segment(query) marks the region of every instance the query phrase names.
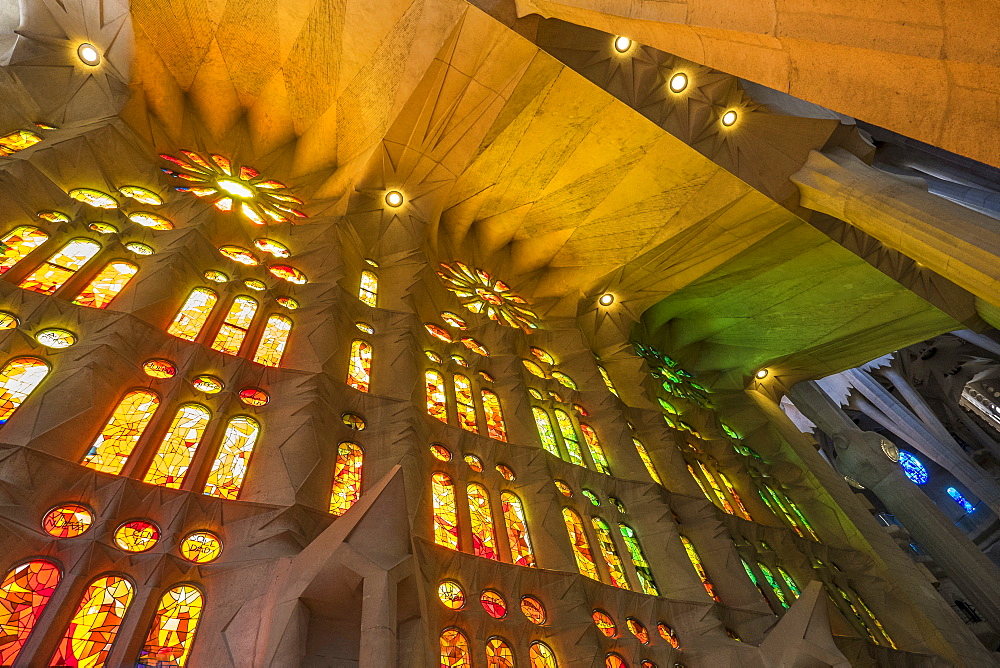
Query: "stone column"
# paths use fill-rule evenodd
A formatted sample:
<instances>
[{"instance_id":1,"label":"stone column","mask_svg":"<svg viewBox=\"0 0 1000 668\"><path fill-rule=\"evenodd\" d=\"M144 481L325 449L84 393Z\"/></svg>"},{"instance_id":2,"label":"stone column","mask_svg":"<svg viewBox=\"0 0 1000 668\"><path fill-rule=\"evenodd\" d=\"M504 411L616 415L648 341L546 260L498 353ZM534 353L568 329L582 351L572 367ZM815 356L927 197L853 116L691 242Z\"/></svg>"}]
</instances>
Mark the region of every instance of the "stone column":
<instances>
[{"instance_id":1,"label":"stone column","mask_svg":"<svg viewBox=\"0 0 1000 668\"><path fill-rule=\"evenodd\" d=\"M376 571L363 577L363 601L362 608L359 668L382 668L396 665L397 651L397 584L389 571Z\"/></svg>"}]
</instances>

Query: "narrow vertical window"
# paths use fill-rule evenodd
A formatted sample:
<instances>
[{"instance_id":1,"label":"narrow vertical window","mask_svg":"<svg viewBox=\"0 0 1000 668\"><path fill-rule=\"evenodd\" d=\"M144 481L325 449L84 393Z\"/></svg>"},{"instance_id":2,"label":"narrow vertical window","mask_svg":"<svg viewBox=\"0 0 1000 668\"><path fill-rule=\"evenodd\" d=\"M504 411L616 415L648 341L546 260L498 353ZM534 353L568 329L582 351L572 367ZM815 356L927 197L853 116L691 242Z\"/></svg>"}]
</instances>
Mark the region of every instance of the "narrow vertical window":
<instances>
[{"instance_id":1,"label":"narrow vertical window","mask_svg":"<svg viewBox=\"0 0 1000 668\"><path fill-rule=\"evenodd\" d=\"M595 580L600 581L599 576L588 539L586 535L582 521L578 514L570 508L563 508L562 512L576 563L580 573Z\"/></svg>"},{"instance_id":2,"label":"narrow vertical window","mask_svg":"<svg viewBox=\"0 0 1000 668\"><path fill-rule=\"evenodd\" d=\"M351 442L343 442L338 447L329 512L336 516L343 515L361 497L361 481L363 462L363 451L359 445Z\"/></svg>"},{"instance_id":3,"label":"narrow vertical window","mask_svg":"<svg viewBox=\"0 0 1000 668\"><path fill-rule=\"evenodd\" d=\"M717 503L691 465L687 464L687 469L694 480L706 498L714 505Z\"/></svg>"},{"instance_id":4,"label":"narrow vertical window","mask_svg":"<svg viewBox=\"0 0 1000 668\"><path fill-rule=\"evenodd\" d=\"M426 403L428 414L433 417L445 423L448 423L447 402L443 376L438 372L434 370L427 370L425 373L425 383Z\"/></svg>"},{"instance_id":5,"label":"narrow vertical window","mask_svg":"<svg viewBox=\"0 0 1000 668\"><path fill-rule=\"evenodd\" d=\"M501 493L501 502L513 564L523 566L534 567L536 564L529 535L523 506L520 499L512 493L506 491Z\"/></svg>"},{"instance_id":6,"label":"narrow vertical window","mask_svg":"<svg viewBox=\"0 0 1000 668\"><path fill-rule=\"evenodd\" d=\"M194 341L205 324L215 305L218 298L216 293L205 288L197 288L192 291L167 330L168 334L187 340Z\"/></svg>"},{"instance_id":7,"label":"narrow vertical window","mask_svg":"<svg viewBox=\"0 0 1000 668\"><path fill-rule=\"evenodd\" d=\"M31 357L20 357L9 360L0 371L0 425L5 424L14 412L34 389L38 386L48 373L50 369L46 363L39 359Z\"/></svg>"},{"instance_id":8,"label":"narrow vertical window","mask_svg":"<svg viewBox=\"0 0 1000 668\"><path fill-rule=\"evenodd\" d=\"M180 406L144 478L144 482L176 489L180 487L211 417L211 413L203 406L191 403Z\"/></svg>"},{"instance_id":9,"label":"narrow vertical window","mask_svg":"<svg viewBox=\"0 0 1000 668\"><path fill-rule=\"evenodd\" d=\"M548 452L556 457L560 457L551 421L545 410L537 406L533 406L532 411L543 448Z\"/></svg>"},{"instance_id":10,"label":"narrow vertical window","mask_svg":"<svg viewBox=\"0 0 1000 668\"><path fill-rule=\"evenodd\" d=\"M602 519L598 517L592 517L592 524L597 535L599 546L611 576L611 584L619 588L630 589L629 583L612 537L609 525Z\"/></svg>"},{"instance_id":11,"label":"narrow vertical window","mask_svg":"<svg viewBox=\"0 0 1000 668\"><path fill-rule=\"evenodd\" d=\"M779 612L775 607L771 599L767 595L764 589L761 585L756 575L746 560L741 557L740 560L745 571L753 585L756 587L767 605L771 608L772 612L777 615Z\"/></svg>"},{"instance_id":12,"label":"narrow vertical window","mask_svg":"<svg viewBox=\"0 0 1000 668\"><path fill-rule=\"evenodd\" d=\"M764 576L776 597L783 608L787 609L789 605L784 594L784 592L776 580L771 570L764 564L760 562L757 562L758 567Z\"/></svg>"},{"instance_id":13,"label":"narrow vertical window","mask_svg":"<svg viewBox=\"0 0 1000 668\"><path fill-rule=\"evenodd\" d=\"M619 396L618 392L612 382L608 373L604 367L599 364L597 367L602 378L606 386L610 392L616 396Z\"/></svg>"},{"instance_id":14,"label":"narrow vertical window","mask_svg":"<svg viewBox=\"0 0 1000 668\"><path fill-rule=\"evenodd\" d=\"M801 522L810 535L815 541L819 542L819 539L810 524L796 504L790 499L784 495L783 496L795 515Z\"/></svg>"},{"instance_id":15,"label":"narrow vertical window","mask_svg":"<svg viewBox=\"0 0 1000 668\"><path fill-rule=\"evenodd\" d=\"M855 605L851 597L840 586L833 585L843 600L850 609L861 627L866 633L874 644L880 644L878 639L871 629L867 621Z\"/></svg>"},{"instance_id":16,"label":"narrow vertical window","mask_svg":"<svg viewBox=\"0 0 1000 668\"><path fill-rule=\"evenodd\" d=\"M92 445L82 463L86 466L98 471L118 475L121 471L159 406L160 400L157 394L148 390L136 390L127 393L114 410L110 418Z\"/></svg>"},{"instance_id":17,"label":"narrow vertical window","mask_svg":"<svg viewBox=\"0 0 1000 668\"><path fill-rule=\"evenodd\" d=\"M652 574L651 568L643 553L638 537L634 530L628 525L620 523L619 526L620 532L628 550L633 564L637 573L643 592L650 595L658 596L659 592Z\"/></svg>"},{"instance_id":18,"label":"narrow vertical window","mask_svg":"<svg viewBox=\"0 0 1000 668\"><path fill-rule=\"evenodd\" d=\"M18 287L48 295L53 293L59 288L85 264L99 252L102 247L97 242L83 238L77 238L70 241L57 251L46 261L20 283Z\"/></svg>"},{"instance_id":19,"label":"narrow vertical window","mask_svg":"<svg viewBox=\"0 0 1000 668\"><path fill-rule=\"evenodd\" d=\"M753 520L740 498L734 487L725 474L720 472L719 476L733 500L741 516L747 520Z\"/></svg>"},{"instance_id":20,"label":"narrow vertical window","mask_svg":"<svg viewBox=\"0 0 1000 668\"><path fill-rule=\"evenodd\" d=\"M444 630L440 637L440 668L471 668L472 664L467 636L456 628L452 627Z\"/></svg>"},{"instance_id":21,"label":"narrow vertical window","mask_svg":"<svg viewBox=\"0 0 1000 668\"><path fill-rule=\"evenodd\" d=\"M554 413L560 434L567 452L572 463L579 466L585 466L577 435L573 423L565 412L559 409L554 409Z\"/></svg>"},{"instance_id":22,"label":"narrow vertical window","mask_svg":"<svg viewBox=\"0 0 1000 668\"><path fill-rule=\"evenodd\" d=\"M213 463L207 479L204 494L215 497L235 500L239 495L260 430L260 424L255 420L247 416L237 416L230 419L227 425L219 451Z\"/></svg>"},{"instance_id":23,"label":"narrow vertical window","mask_svg":"<svg viewBox=\"0 0 1000 668\"><path fill-rule=\"evenodd\" d=\"M715 497L725 512L732 515L735 513L732 507L714 476L700 460L698 464L699 469L707 480Z\"/></svg>"},{"instance_id":24,"label":"narrow vertical window","mask_svg":"<svg viewBox=\"0 0 1000 668\"><path fill-rule=\"evenodd\" d=\"M370 388L372 352L372 346L367 342L359 339L352 342L351 347L347 384L353 388L363 392L368 392Z\"/></svg>"},{"instance_id":25,"label":"narrow vertical window","mask_svg":"<svg viewBox=\"0 0 1000 668\"><path fill-rule=\"evenodd\" d=\"M49 666L84 666L98 668L105 665L125 614L133 598L133 586L127 579L115 576L104 576L93 581L87 588L51 661Z\"/></svg>"},{"instance_id":26,"label":"narrow vertical window","mask_svg":"<svg viewBox=\"0 0 1000 668\"><path fill-rule=\"evenodd\" d=\"M457 519L457 511L454 486L450 477L442 472L432 474L432 493L433 519L435 542L440 545L457 550L459 543L459 537Z\"/></svg>"},{"instance_id":27,"label":"narrow vertical window","mask_svg":"<svg viewBox=\"0 0 1000 668\"><path fill-rule=\"evenodd\" d=\"M766 483L762 481L761 486L764 488L758 491L761 498L775 517L784 518L788 525L801 537L805 537L803 530L799 527L797 522L789 510L780 499L776 492Z\"/></svg>"},{"instance_id":28,"label":"narrow vertical window","mask_svg":"<svg viewBox=\"0 0 1000 668\"><path fill-rule=\"evenodd\" d=\"M881 623L859 595L855 594L859 604L872 621L892 649L898 649L896 645L886 631Z\"/></svg>"},{"instance_id":29,"label":"narrow vertical window","mask_svg":"<svg viewBox=\"0 0 1000 668\"><path fill-rule=\"evenodd\" d=\"M963 494L954 487L948 487L946 491L949 496L967 513L971 513L975 511L975 506L965 498Z\"/></svg>"},{"instance_id":30,"label":"narrow vertical window","mask_svg":"<svg viewBox=\"0 0 1000 668\"><path fill-rule=\"evenodd\" d=\"M495 393L487 389L481 391L482 402L487 424L488 434L490 438L501 441L506 442L507 438L506 428L499 398Z\"/></svg>"},{"instance_id":31,"label":"narrow vertical window","mask_svg":"<svg viewBox=\"0 0 1000 668\"><path fill-rule=\"evenodd\" d=\"M777 569L785 584L792 593L794 598L798 598L801 593L799 588L792 577L780 566Z\"/></svg>"},{"instance_id":32,"label":"narrow vertical window","mask_svg":"<svg viewBox=\"0 0 1000 668\"><path fill-rule=\"evenodd\" d=\"M9 570L0 586L0 628L2 632L0 639L0 666L11 666L20 652L52 595L61 578L61 572L56 565L46 559L34 559Z\"/></svg>"},{"instance_id":33,"label":"narrow vertical window","mask_svg":"<svg viewBox=\"0 0 1000 668\"><path fill-rule=\"evenodd\" d=\"M478 432L476 413L471 382L466 376L459 374L454 374L453 379L456 398L456 404L459 426L464 429L475 433Z\"/></svg>"},{"instance_id":34,"label":"narrow vertical window","mask_svg":"<svg viewBox=\"0 0 1000 668\"><path fill-rule=\"evenodd\" d=\"M359 293L359 299L368 306L375 307L377 302L378 278L373 272L365 270L361 274Z\"/></svg>"},{"instance_id":35,"label":"narrow vertical window","mask_svg":"<svg viewBox=\"0 0 1000 668\"><path fill-rule=\"evenodd\" d=\"M231 355L238 355L243 342L258 307L257 301L247 296L237 296L234 301L221 326L211 347L216 350Z\"/></svg>"},{"instance_id":36,"label":"narrow vertical window","mask_svg":"<svg viewBox=\"0 0 1000 668\"><path fill-rule=\"evenodd\" d=\"M606 475L610 475L611 473L607 459L595 431L588 425L584 423L580 423L580 428L592 459L598 471Z\"/></svg>"},{"instance_id":37,"label":"narrow vertical window","mask_svg":"<svg viewBox=\"0 0 1000 668\"><path fill-rule=\"evenodd\" d=\"M717 602L722 602L715 591L714 586L708 578L699 556L695 548L689 539L681 534L680 538L683 544L684 548L691 563L709 596Z\"/></svg>"},{"instance_id":38,"label":"narrow vertical window","mask_svg":"<svg viewBox=\"0 0 1000 668\"><path fill-rule=\"evenodd\" d=\"M115 260L106 265L101 271L83 290L73 301L74 304L95 308L105 308L125 287L137 273L138 267L131 263L119 260Z\"/></svg>"},{"instance_id":39,"label":"narrow vertical window","mask_svg":"<svg viewBox=\"0 0 1000 668\"><path fill-rule=\"evenodd\" d=\"M187 664L196 630L204 607L204 599L200 590L192 585L180 585L169 590L162 596L150 631L138 657L139 665L168 665L182 668Z\"/></svg>"},{"instance_id":40,"label":"narrow vertical window","mask_svg":"<svg viewBox=\"0 0 1000 668\"><path fill-rule=\"evenodd\" d=\"M253 361L266 366L277 367L280 363L292 329L292 322L290 318L279 314L271 314L266 321L263 333L254 355Z\"/></svg>"},{"instance_id":41,"label":"narrow vertical window","mask_svg":"<svg viewBox=\"0 0 1000 668\"><path fill-rule=\"evenodd\" d=\"M50 237L47 233L38 228L31 226L18 226L0 239L0 274L5 273L14 266L32 251L46 241Z\"/></svg>"},{"instance_id":42,"label":"narrow vertical window","mask_svg":"<svg viewBox=\"0 0 1000 668\"><path fill-rule=\"evenodd\" d=\"M499 556L496 547L496 540L488 492L483 486L477 483L470 483L467 487L467 493L470 512L473 544L473 553L477 556L498 560Z\"/></svg>"},{"instance_id":43,"label":"narrow vertical window","mask_svg":"<svg viewBox=\"0 0 1000 668\"><path fill-rule=\"evenodd\" d=\"M663 483L656 469L648 452L643 444L637 438L632 438L633 442L640 457L647 471L655 482L662 485Z\"/></svg>"}]
</instances>

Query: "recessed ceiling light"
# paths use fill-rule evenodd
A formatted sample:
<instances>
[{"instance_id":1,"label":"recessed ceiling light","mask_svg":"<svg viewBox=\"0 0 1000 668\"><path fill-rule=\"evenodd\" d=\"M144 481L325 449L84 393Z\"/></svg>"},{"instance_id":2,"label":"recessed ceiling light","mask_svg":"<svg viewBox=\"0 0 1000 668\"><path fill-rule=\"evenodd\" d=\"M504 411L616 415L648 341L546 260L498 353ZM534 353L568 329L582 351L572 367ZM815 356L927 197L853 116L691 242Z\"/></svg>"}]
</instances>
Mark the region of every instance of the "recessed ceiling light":
<instances>
[{"instance_id":1,"label":"recessed ceiling light","mask_svg":"<svg viewBox=\"0 0 1000 668\"><path fill-rule=\"evenodd\" d=\"M755 373L755 377L758 379L762 379L768 376L769 372L767 368L762 368Z\"/></svg>"},{"instance_id":2,"label":"recessed ceiling light","mask_svg":"<svg viewBox=\"0 0 1000 668\"><path fill-rule=\"evenodd\" d=\"M86 65L95 66L99 64L101 59L100 53L95 46L89 43L83 43L78 48L78 56Z\"/></svg>"},{"instance_id":3,"label":"recessed ceiling light","mask_svg":"<svg viewBox=\"0 0 1000 668\"><path fill-rule=\"evenodd\" d=\"M398 191L389 191L385 197L385 201L389 206L394 207L398 207L403 204L404 198L402 194Z\"/></svg>"},{"instance_id":4,"label":"recessed ceiling light","mask_svg":"<svg viewBox=\"0 0 1000 668\"><path fill-rule=\"evenodd\" d=\"M614 301L614 297L611 293L607 293L602 295L599 299L599 304L603 306L607 306L611 305Z\"/></svg>"},{"instance_id":5,"label":"recessed ceiling light","mask_svg":"<svg viewBox=\"0 0 1000 668\"><path fill-rule=\"evenodd\" d=\"M686 89L688 82L688 78L686 74L682 73L676 73L669 79L669 87L672 92L679 93Z\"/></svg>"},{"instance_id":6,"label":"recessed ceiling light","mask_svg":"<svg viewBox=\"0 0 1000 668\"><path fill-rule=\"evenodd\" d=\"M729 110L724 113L722 117L721 121L724 126L729 127L735 124L738 117L737 112L733 110Z\"/></svg>"},{"instance_id":7,"label":"recessed ceiling light","mask_svg":"<svg viewBox=\"0 0 1000 668\"><path fill-rule=\"evenodd\" d=\"M623 36L617 36L614 41L614 49L620 53L624 53L628 51L632 45L632 41L630 38Z\"/></svg>"}]
</instances>

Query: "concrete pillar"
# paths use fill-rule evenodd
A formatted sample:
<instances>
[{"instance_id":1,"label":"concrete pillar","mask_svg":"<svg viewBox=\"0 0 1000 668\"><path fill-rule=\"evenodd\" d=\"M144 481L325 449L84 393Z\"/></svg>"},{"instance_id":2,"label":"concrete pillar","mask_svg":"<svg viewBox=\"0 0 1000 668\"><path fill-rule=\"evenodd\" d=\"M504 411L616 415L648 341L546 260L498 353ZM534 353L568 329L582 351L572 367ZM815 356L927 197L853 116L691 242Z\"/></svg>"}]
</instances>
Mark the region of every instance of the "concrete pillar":
<instances>
[{"instance_id":1,"label":"concrete pillar","mask_svg":"<svg viewBox=\"0 0 1000 668\"><path fill-rule=\"evenodd\" d=\"M363 577L363 595L359 668L382 668L396 665L397 651L397 584L389 571L377 571Z\"/></svg>"}]
</instances>

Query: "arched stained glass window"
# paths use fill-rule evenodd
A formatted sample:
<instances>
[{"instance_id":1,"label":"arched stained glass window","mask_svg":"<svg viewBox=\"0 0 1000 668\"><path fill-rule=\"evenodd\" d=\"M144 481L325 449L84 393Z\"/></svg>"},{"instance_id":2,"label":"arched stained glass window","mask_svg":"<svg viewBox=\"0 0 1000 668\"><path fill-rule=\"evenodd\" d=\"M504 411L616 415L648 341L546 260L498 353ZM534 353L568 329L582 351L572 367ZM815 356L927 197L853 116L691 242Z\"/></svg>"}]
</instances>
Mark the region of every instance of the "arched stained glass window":
<instances>
[{"instance_id":1,"label":"arched stained glass window","mask_svg":"<svg viewBox=\"0 0 1000 668\"><path fill-rule=\"evenodd\" d=\"M536 406L532 406L532 411L543 448L552 455L559 457L559 452L550 418L545 410Z\"/></svg>"},{"instance_id":2,"label":"arched stained glass window","mask_svg":"<svg viewBox=\"0 0 1000 668\"><path fill-rule=\"evenodd\" d=\"M494 636L487 641L486 648L487 668L515 668L514 656L513 652L507 642L500 637Z\"/></svg>"},{"instance_id":3,"label":"arched stained glass window","mask_svg":"<svg viewBox=\"0 0 1000 668\"><path fill-rule=\"evenodd\" d=\"M722 490L718 482L714 476L702 462L698 461L698 466L700 470L709 484L718 502L724 511L731 515L735 513L731 505ZM696 476L692 470L692 475Z\"/></svg>"},{"instance_id":4,"label":"arched stained glass window","mask_svg":"<svg viewBox=\"0 0 1000 668\"><path fill-rule=\"evenodd\" d=\"M83 238L77 238L69 241L31 274L21 281L18 287L44 294L52 294L100 251L101 247L97 242Z\"/></svg>"},{"instance_id":5,"label":"arched stained glass window","mask_svg":"<svg viewBox=\"0 0 1000 668\"><path fill-rule=\"evenodd\" d=\"M344 514L360 498L361 490L361 480L363 464L363 451L359 445L351 442L343 442L338 447L330 505L330 513L337 516Z\"/></svg>"},{"instance_id":6,"label":"arched stained glass window","mask_svg":"<svg viewBox=\"0 0 1000 668\"><path fill-rule=\"evenodd\" d=\"M518 565L532 567L536 566L523 507L520 499L513 493L504 490L501 494L501 503L513 564Z\"/></svg>"},{"instance_id":7,"label":"arched stained glass window","mask_svg":"<svg viewBox=\"0 0 1000 668\"><path fill-rule=\"evenodd\" d=\"M607 564L611 577L611 585L625 589L630 589L629 583L612 537L609 525L602 519L598 517L592 517L592 523L598 538L598 543L606 564Z\"/></svg>"},{"instance_id":8,"label":"arched stained glass window","mask_svg":"<svg viewBox=\"0 0 1000 668\"><path fill-rule=\"evenodd\" d=\"M812 528L799 509L785 494L766 482L762 481L761 485L764 489L759 492L761 497L775 516L784 518L794 531L801 537L806 537L805 530L815 541L819 540Z\"/></svg>"},{"instance_id":9,"label":"arched stained glass window","mask_svg":"<svg viewBox=\"0 0 1000 668\"><path fill-rule=\"evenodd\" d=\"M85 666L98 668L105 665L112 646L117 636L123 618L133 598L133 586L128 580L117 576L103 576L94 581L87 587L49 666Z\"/></svg>"},{"instance_id":10,"label":"arched stained glass window","mask_svg":"<svg viewBox=\"0 0 1000 668\"><path fill-rule=\"evenodd\" d=\"M556 418L556 421L571 463L580 466L585 466L585 464L579 444L579 440L572 422L566 413L560 409L555 409L553 412Z\"/></svg>"},{"instance_id":11,"label":"arched stained glass window","mask_svg":"<svg viewBox=\"0 0 1000 668\"><path fill-rule=\"evenodd\" d=\"M195 288L181 307L167 331L168 334L190 341L195 340L204 326L218 299L218 294L206 288Z\"/></svg>"},{"instance_id":12,"label":"arched stained glass window","mask_svg":"<svg viewBox=\"0 0 1000 668\"><path fill-rule=\"evenodd\" d=\"M505 423L499 398L495 393L487 389L482 389L481 394L488 432L490 438L501 441L506 442L507 438Z\"/></svg>"},{"instance_id":13,"label":"arched stained glass window","mask_svg":"<svg viewBox=\"0 0 1000 668\"><path fill-rule=\"evenodd\" d=\"M176 489L180 487L212 414L204 407L198 404L189 403L180 406L144 478L144 482Z\"/></svg>"},{"instance_id":14,"label":"arched stained glass window","mask_svg":"<svg viewBox=\"0 0 1000 668\"><path fill-rule=\"evenodd\" d=\"M260 430L260 423L248 416L234 416L227 424L219 451L213 463L207 479L204 494L215 497L233 500L239 495Z\"/></svg>"},{"instance_id":15,"label":"arched stained glass window","mask_svg":"<svg viewBox=\"0 0 1000 668\"><path fill-rule=\"evenodd\" d=\"M434 370L427 370L425 373L425 388L427 412L431 416L443 422L447 423L448 419L447 401L443 376L438 372Z\"/></svg>"},{"instance_id":16,"label":"arched stained glass window","mask_svg":"<svg viewBox=\"0 0 1000 668\"><path fill-rule=\"evenodd\" d=\"M372 345L367 342L359 339L352 341L347 382L348 385L362 392L368 392L370 388L372 353Z\"/></svg>"},{"instance_id":17,"label":"arched stained glass window","mask_svg":"<svg viewBox=\"0 0 1000 668\"><path fill-rule=\"evenodd\" d=\"M740 560L743 567L748 577L757 590L758 590L765 602L771 609L774 614L779 614L779 613L761 585L755 573L747 561L741 557Z\"/></svg>"},{"instance_id":18,"label":"arched stained glass window","mask_svg":"<svg viewBox=\"0 0 1000 668\"><path fill-rule=\"evenodd\" d=\"M121 471L159 406L160 400L156 393L148 390L135 390L127 393L114 410L110 418L90 448L82 463L86 466L98 471L118 475Z\"/></svg>"},{"instance_id":19,"label":"arched stained glass window","mask_svg":"<svg viewBox=\"0 0 1000 668\"><path fill-rule=\"evenodd\" d=\"M5 273L14 266L32 251L46 241L50 237L47 233L36 227L30 226L18 226L0 238L1 249L0 254L0 274Z\"/></svg>"},{"instance_id":20,"label":"arched stained glass window","mask_svg":"<svg viewBox=\"0 0 1000 668\"><path fill-rule=\"evenodd\" d=\"M31 357L20 357L9 360L0 371L0 425L5 424L14 412L34 389L38 386L48 373L50 369L46 363L39 359Z\"/></svg>"},{"instance_id":21,"label":"arched stained glass window","mask_svg":"<svg viewBox=\"0 0 1000 668\"><path fill-rule=\"evenodd\" d=\"M576 563L580 573L595 580L601 581L593 557L592 551L580 516L570 508L563 508L562 512Z\"/></svg>"},{"instance_id":22,"label":"arched stained glass window","mask_svg":"<svg viewBox=\"0 0 1000 668\"><path fill-rule=\"evenodd\" d=\"M280 314L271 314L266 321L263 333L253 358L254 362L267 366L278 367L282 358L292 329L292 322L290 318ZM369 368L370 366L370 347L369 349Z\"/></svg>"},{"instance_id":23,"label":"arched stained glass window","mask_svg":"<svg viewBox=\"0 0 1000 668\"><path fill-rule=\"evenodd\" d=\"M779 566L777 570L785 584L796 600L799 597L801 593L799 588L792 577L781 567Z\"/></svg>"},{"instance_id":24,"label":"arched stained glass window","mask_svg":"<svg viewBox=\"0 0 1000 668\"><path fill-rule=\"evenodd\" d=\"M490 559L499 560L490 504L489 494L483 486L477 483L470 483L467 487L467 493L470 511L473 546L473 554Z\"/></svg>"},{"instance_id":25,"label":"arched stained glass window","mask_svg":"<svg viewBox=\"0 0 1000 668\"><path fill-rule=\"evenodd\" d=\"M454 374L453 379L456 398L456 403L459 426L468 431L478 433L476 410L474 403L472 387L469 378L461 374Z\"/></svg>"},{"instance_id":26,"label":"arched stained glass window","mask_svg":"<svg viewBox=\"0 0 1000 668\"><path fill-rule=\"evenodd\" d=\"M773 574L769 567L760 562L756 562L758 566L782 607L787 609L789 606L783 591L781 587L775 579Z\"/></svg>"},{"instance_id":27,"label":"arched stained glass window","mask_svg":"<svg viewBox=\"0 0 1000 668\"><path fill-rule=\"evenodd\" d=\"M659 594L650 566L644 555L636 533L632 528L625 524L621 523L619 525L620 532L625 543L638 576L643 592L650 595L658 596Z\"/></svg>"},{"instance_id":28,"label":"arched stained glass window","mask_svg":"<svg viewBox=\"0 0 1000 668\"><path fill-rule=\"evenodd\" d=\"M138 267L131 263L120 260L115 260L106 265L101 271L83 290L73 301L74 304L95 308L105 308L125 287L137 273Z\"/></svg>"},{"instance_id":29,"label":"arched stained glass window","mask_svg":"<svg viewBox=\"0 0 1000 668\"><path fill-rule=\"evenodd\" d=\"M580 423L580 429L583 435L593 462L598 471L606 475L610 475L611 473L607 459L595 431L588 425L584 423Z\"/></svg>"},{"instance_id":30,"label":"arched stained glass window","mask_svg":"<svg viewBox=\"0 0 1000 668\"><path fill-rule=\"evenodd\" d=\"M170 665L182 668L187 664L196 630L204 607L204 599L200 590L192 585L179 585L165 592L161 599L149 633L138 657L139 665L144 666Z\"/></svg>"},{"instance_id":31,"label":"arched stained glass window","mask_svg":"<svg viewBox=\"0 0 1000 668\"><path fill-rule=\"evenodd\" d=\"M459 545L459 536L457 520L457 510L454 485L451 479L447 474L439 472L432 475L432 493L433 521L435 542L440 545L457 550Z\"/></svg>"},{"instance_id":32,"label":"arched stained glass window","mask_svg":"<svg viewBox=\"0 0 1000 668\"><path fill-rule=\"evenodd\" d=\"M211 347L216 350L231 355L238 355L245 337L258 308L258 302L247 296L239 296L234 299L233 303L222 324Z\"/></svg>"},{"instance_id":33,"label":"arched stained glass window","mask_svg":"<svg viewBox=\"0 0 1000 668\"><path fill-rule=\"evenodd\" d=\"M975 511L975 506L965 498L963 494L954 487L949 487L946 491L951 498L958 504L959 504L967 514Z\"/></svg>"},{"instance_id":34,"label":"arched stained glass window","mask_svg":"<svg viewBox=\"0 0 1000 668\"><path fill-rule=\"evenodd\" d=\"M0 666L11 666L27 640L61 578L61 572L56 565L46 559L34 559L10 569L0 586L0 654Z\"/></svg>"},{"instance_id":35,"label":"arched stained glass window","mask_svg":"<svg viewBox=\"0 0 1000 668\"><path fill-rule=\"evenodd\" d=\"M643 444L637 439L633 437L632 439L640 458L645 466L647 471L655 482L661 485L663 484L662 480L652 461L651 457Z\"/></svg>"},{"instance_id":36,"label":"arched stained glass window","mask_svg":"<svg viewBox=\"0 0 1000 668\"><path fill-rule=\"evenodd\" d=\"M471 668L472 664L468 641L464 633L455 627L444 629L440 637L440 668Z\"/></svg>"},{"instance_id":37,"label":"arched stained glass window","mask_svg":"<svg viewBox=\"0 0 1000 668\"><path fill-rule=\"evenodd\" d=\"M359 299L365 304L371 307L375 307L377 303L377 299L378 281L377 276L372 272L366 270L361 273L359 292Z\"/></svg>"},{"instance_id":38,"label":"arched stained glass window","mask_svg":"<svg viewBox=\"0 0 1000 668\"><path fill-rule=\"evenodd\" d=\"M539 641L533 641L529 647L529 656L530 668L558 668L556 656L552 649L546 643Z\"/></svg>"},{"instance_id":39,"label":"arched stained glass window","mask_svg":"<svg viewBox=\"0 0 1000 668\"><path fill-rule=\"evenodd\" d=\"M610 392L616 396L619 396L618 392L612 382L608 373L604 367L599 364L597 367L602 378L606 386Z\"/></svg>"},{"instance_id":40,"label":"arched stained glass window","mask_svg":"<svg viewBox=\"0 0 1000 668\"><path fill-rule=\"evenodd\" d=\"M719 476L733 500L739 513L744 519L752 521L752 518L744 505L735 488L725 474L720 472Z\"/></svg>"},{"instance_id":41,"label":"arched stained glass window","mask_svg":"<svg viewBox=\"0 0 1000 668\"><path fill-rule=\"evenodd\" d=\"M722 602L715 591L714 586L708 578L699 556L695 548L689 539L682 535L680 537L687 555L691 563L709 596L717 602Z\"/></svg>"}]
</instances>

